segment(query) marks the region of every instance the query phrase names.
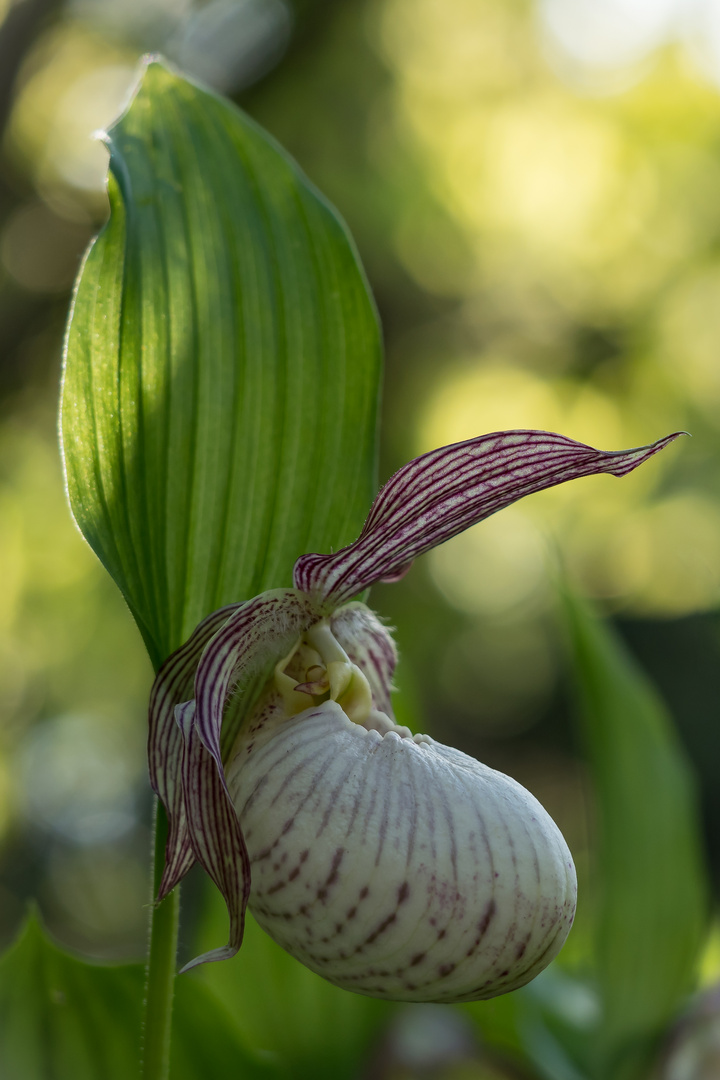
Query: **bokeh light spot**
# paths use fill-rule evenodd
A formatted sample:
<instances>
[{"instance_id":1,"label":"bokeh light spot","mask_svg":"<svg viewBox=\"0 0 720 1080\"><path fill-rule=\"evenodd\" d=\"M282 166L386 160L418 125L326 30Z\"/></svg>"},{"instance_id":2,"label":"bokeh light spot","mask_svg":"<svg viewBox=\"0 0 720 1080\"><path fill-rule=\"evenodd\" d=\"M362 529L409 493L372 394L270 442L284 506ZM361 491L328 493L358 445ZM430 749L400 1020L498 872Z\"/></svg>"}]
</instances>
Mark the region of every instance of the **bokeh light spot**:
<instances>
[{"instance_id":1,"label":"bokeh light spot","mask_svg":"<svg viewBox=\"0 0 720 1080\"><path fill-rule=\"evenodd\" d=\"M67 23L43 36L25 66L21 87L11 118L8 134L9 149L32 174L41 192L63 186L96 198L104 192L108 160L107 150L93 135L111 123L122 109L134 84L136 53L116 48L77 24Z\"/></svg>"},{"instance_id":2,"label":"bokeh light spot","mask_svg":"<svg viewBox=\"0 0 720 1080\"><path fill-rule=\"evenodd\" d=\"M513 506L461 534L429 553L428 562L432 581L453 607L468 614L495 613L516 607L535 607L545 576L545 543L537 526L520 508Z\"/></svg>"}]
</instances>

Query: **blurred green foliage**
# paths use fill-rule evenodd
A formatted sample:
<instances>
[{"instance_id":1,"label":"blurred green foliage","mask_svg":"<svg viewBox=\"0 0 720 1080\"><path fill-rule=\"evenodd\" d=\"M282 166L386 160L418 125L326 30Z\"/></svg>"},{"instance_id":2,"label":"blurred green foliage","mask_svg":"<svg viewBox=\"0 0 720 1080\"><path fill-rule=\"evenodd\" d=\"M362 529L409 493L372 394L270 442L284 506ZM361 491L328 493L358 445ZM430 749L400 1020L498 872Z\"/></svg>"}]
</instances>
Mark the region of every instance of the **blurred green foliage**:
<instances>
[{"instance_id":1,"label":"blurred green foliage","mask_svg":"<svg viewBox=\"0 0 720 1080\"><path fill-rule=\"evenodd\" d=\"M144 973L142 965L104 966L87 964L58 948L46 935L34 911L28 918L17 941L0 961L0 1071L9 1080L124 1080L137 1075ZM171 1073L173 1080L195 1080L199 1076L220 1080L227 1075L228 1062L247 1080L269 1080L279 1074L270 1062L254 1055L242 1042L227 1010L198 983L184 979L178 986L175 1004Z\"/></svg>"},{"instance_id":2,"label":"blurred green foliage","mask_svg":"<svg viewBox=\"0 0 720 1080\"><path fill-rule=\"evenodd\" d=\"M707 931L708 906L707 883L701 848L696 792L688 764L660 700L613 635L576 600L567 597L566 616L579 694L579 725L586 747L596 808L597 849L590 915L595 935L590 975L599 996L600 1018L593 1034L582 1043L588 1075L615 1080L645 1077L659 1036L695 982L699 954Z\"/></svg>"}]
</instances>

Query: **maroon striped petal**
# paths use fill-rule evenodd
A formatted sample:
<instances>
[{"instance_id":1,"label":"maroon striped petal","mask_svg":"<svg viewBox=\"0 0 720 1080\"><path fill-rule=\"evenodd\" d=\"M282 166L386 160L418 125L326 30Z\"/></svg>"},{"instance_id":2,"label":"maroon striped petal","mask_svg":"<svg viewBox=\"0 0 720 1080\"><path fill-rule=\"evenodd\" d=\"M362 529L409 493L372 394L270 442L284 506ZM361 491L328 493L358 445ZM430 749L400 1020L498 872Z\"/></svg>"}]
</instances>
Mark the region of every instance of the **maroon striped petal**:
<instances>
[{"instance_id":1,"label":"maroon striped petal","mask_svg":"<svg viewBox=\"0 0 720 1080\"><path fill-rule=\"evenodd\" d=\"M165 866L157 900L166 896L192 866L194 859L188 836L180 774L182 754L182 737L174 716L175 706L192 696L196 669L200 657L208 642L239 606L229 605L211 614L197 626L188 641L171 655L160 668L151 691L149 713L148 759L151 785L162 801L168 815L169 829L165 855Z\"/></svg>"},{"instance_id":2,"label":"maroon striped petal","mask_svg":"<svg viewBox=\"0 0 720 1080\"><path fill-rule=\"evenodd\" d=\"M266 592L239 606L205 648L197 668L194 690L196 708L195 723L199 737L214 759L221 773L223 766L220 743L224 707L229 691L240 686L269 663L278 660L287 653L300 635L323 616L310 597L291 589L279 589Z\"/></svg>"},{"instance_id":3,"label":"maroon striped petal","mask_svg":"<svg viewBox=\"0 0 720 1080\"><path fill-rule=\"evenodd\" d=\"M539 431L519 430L493 433L435 450L418 458L401 468L379 492L357 542L331 555L310 554L302 556L294 567L294 585L328 606L338 606L377 581L398 579L413 559L524 496L568 480L598 473L624 476L678 437L679 431L648 446L617 452L604 452L557 434Z\"/></svg>"},{"instance_id":4,"label":"maroon striped petal","mask_svg":"<svg viewBox=\"0 0 720 1080\"><path fill-rule=\"evenodd\" d=\"M197 957L181 970L186 971L201 963L226 959L237 953L242 941L246 908L250 890L250 863L238 818L227 791L224 776L199 738L195 721L195 703L190 701L176 707L177 724L184 743L182 774L185 807L190 842L194 855L225 898L230 920L229 944Z\"/></svg>"},{"instance_id":5,"label":"maroon striped petal","mask_svg":"<svg viewBox=\"0 0 720 1080\"><path fill-rule=\"evenodd\" d=\"M347 654L350 661L360 668L369 681L374 707L393 719L391 699L392 680L397 661L397 650L391 634L372 611L362 603L351 603L335 611L330 618L331 631L338 643Z\"/></svg>"},{"instance_id":6,"label":"maroon striped petal","mask_svg":"<svg viewBox=\"0 0 720 1080\"><path fill-rule=\"evenodd\" d=\"M302 633L321 617L310 598L293 590L273 590L235 607L230 617L208 642L197 666L194 686L195 700L176 705L175 716L183 744L182 765L182 794L188 842L193 855L213 880L225 899L230 919L230 934L228 944L194 959L183 971L205 962L225 959L237 953L242 941L245 913L250 887L250 869L247 851L238 818L228 792L221 753L220 740L224 709L228 694L264 668L268 662L278 660L285 655Z\"/></svg>"}]
</instances>

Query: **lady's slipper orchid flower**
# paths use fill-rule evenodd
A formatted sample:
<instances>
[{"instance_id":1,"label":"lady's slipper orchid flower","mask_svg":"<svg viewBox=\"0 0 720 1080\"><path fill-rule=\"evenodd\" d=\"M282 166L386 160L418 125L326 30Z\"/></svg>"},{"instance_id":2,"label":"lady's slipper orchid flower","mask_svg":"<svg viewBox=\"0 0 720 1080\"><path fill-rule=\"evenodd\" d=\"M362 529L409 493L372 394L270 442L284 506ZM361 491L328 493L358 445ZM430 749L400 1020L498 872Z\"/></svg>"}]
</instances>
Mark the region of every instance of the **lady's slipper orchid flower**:
<instances>
[{"instance_id":1,"label":"lady's slipper orchid flower","mask_svg":"<svg viewBox=\"0 0 720 1080\"><path fill-rule=\"evenodd\" d=\"M460 752L394 724L390 697L396 653L390 633L364 604L349 601L375 582L399 579L418 556L525 495L577 477L600 473L624 476L673 440L674 434L643 448L605 453L556 434L521 430L486 435L425 454L398 471L378 494L358 541L332 555L304 554L294 567L294 588L273 590L210 614L160 669L151 696L149 754L152 785L167 809L170 827L160 899L168 893L197 859L224 895L230 917L229 944L188 964L231 957L240 947L247 901L261 926L296 958L337 985L360 993L400 1000L451 1002L491 997L527 983L558 953L569 931L575 911L576 881L572 857L558 828L533 796L517 783ZM265 675L264 689L240 725L233 718L243 687Z\"/></svg>"}]
</instances>

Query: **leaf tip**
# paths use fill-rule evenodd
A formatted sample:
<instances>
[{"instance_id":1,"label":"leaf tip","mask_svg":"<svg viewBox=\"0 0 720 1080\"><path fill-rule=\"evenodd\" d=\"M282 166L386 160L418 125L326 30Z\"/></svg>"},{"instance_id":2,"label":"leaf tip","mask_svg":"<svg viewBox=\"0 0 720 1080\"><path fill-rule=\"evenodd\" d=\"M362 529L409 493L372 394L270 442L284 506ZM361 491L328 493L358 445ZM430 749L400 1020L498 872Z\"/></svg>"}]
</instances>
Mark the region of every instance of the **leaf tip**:
<instances>
[{"instance_id":1,"label":"leaf tip","mask_svg":"<svg viewBox=\"0 0 720 1080\"><path fill-rule=\"evenodd\" d=\"M99 138L110 146L115 129L120 127L138 97L145 91L151 89L156 90L167 84L182 79L181 75L176 71L163 55L158 52L144 54L138 62L134 74L117 115L104 131L94 133L93 137Z\"/></svg>"},{"instance_id":2,"label":"leaf tip","mask_svg":"<svg viewBox=\"0 0 720 1080\"><path fill-rule=\"evenodd\" d=\"M141 81L151 80L163 82L169 79L174 81L182 77L175 67L160 52L151 52L144 55L141 59L138 66L138 73Z\"/></svg>"}]
</instances>

